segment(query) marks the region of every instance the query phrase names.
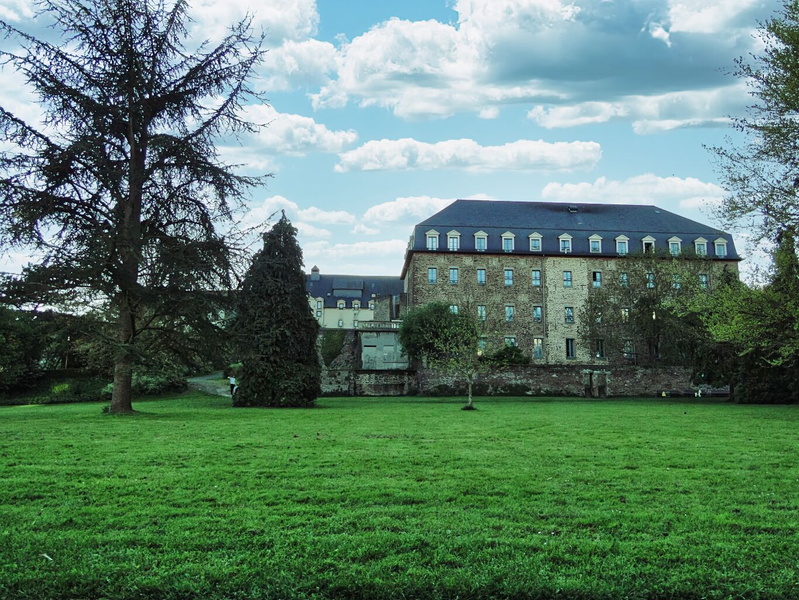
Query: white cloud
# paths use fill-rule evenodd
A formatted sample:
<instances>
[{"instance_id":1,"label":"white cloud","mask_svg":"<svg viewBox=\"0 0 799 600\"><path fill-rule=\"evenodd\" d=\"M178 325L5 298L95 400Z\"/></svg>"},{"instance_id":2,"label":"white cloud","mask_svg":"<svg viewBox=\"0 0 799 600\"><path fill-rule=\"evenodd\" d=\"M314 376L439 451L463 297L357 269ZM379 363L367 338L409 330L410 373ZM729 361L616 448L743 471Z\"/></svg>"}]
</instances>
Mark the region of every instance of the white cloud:
<instances>
[{"instance_id":1,"label":"white cloud","mask_svg":"<svg viewBox=\"0 0 799 600\"><path fill-rule=\"evenodd\" d=\"M367 226L362 223L357 223L351 231L351 233L358 235L376 235L380 233L380 229L375 228L371 228Z\"/></svg>"},{"instance_id":2,"label":"white cloud","mask_svg":"<svg viewBox=\"0 0 799 600\"><path fill-rule=\"evenodd\" d=\"M482 146L470 139L448 140L432 144L408 138L396 140L372 140L358 148L339 155L340 163L334 168L338 173L356 170L393 170L454 168L478 172L502 170L544 171L555 170L590 169L598 163L602 154L600 144L593 142L565 142L551 143L542 141L521 140L500 146Z\"/></svg>"},{"instance_id":3,"label":"white cloud","mask_svg":"<svg viewBox=\"0 0 799 600\"><path fill-rule=\"evenodd\" d=\"M730 120L723 115L737 112L736 107L743 106L750 99L743 83L735 84L711 90L682 91L650 96L629 96L613 102L588 102L567 106L536 106L528 112L527 116L539 125L548 129L570 127L596 123L602 123L621 118L631 118L634 132L641 135L655 133L680 128L702 126L727 126Z\"/></svg>"},{"instance_id":4,"label":"white cloud","mask_svg":"<svg viewBox=\"0 0 799 600\"><path fill-rule=\"evenodd\" d=\"M259 227L270 222L274 222L279 218L281 210L285 210L290 218L295 214L298 209L297 204L280 195L276 195L264 199L258 204L252 206L242 219L244 226L249 227Z\"/></svg>"},{"instance_id":5,"label":"white cloud","mask_svg":"<svg viewBox=\"0 0 799 600\"><path fill-rule=\"evenodd\" d=\"M671 32L710 34L728 31L740 13L745 13L764 4L759 0L670 0L668 11Z\"/></svg>"},{"instance_id":6,"label":"white cloud","mask_svg":"<svg viewBox=\"0 0 799 600\"><path fill-rule=\"evenodd\" d=\"M622 181L608 180L602 176L592 183L588 182L573 184L549 183L542 189L541 198L545 200L595 202L619 204L651 204L664 202L679 201L681 208L692 208L703 207L718 203L725 193L718 185L701 181L695 178L661 177L651 174L644 174Z\"/></svg>"},{"instance_id":7,"label":"white cloud","mask_svg":"<svg viewBox=\"0 0 799 600\"><path fill-rule=\"evenodd\" d=\"M751 35L758 20L770 15L762 0L646 0L602 0L577 4L571 0L457 0L452 8L459 14L456 22L389 20L340 46L335 75L311 96L315 108L344 106L349 102L387 108L401 118L447 117L460 112L475 112L482 118L495 118L500 107L511 103L540 104L530 116L551 127L636 117L625 99L635 95L646 97L726 86L721 68L756 47ZM707 123L733 112L715 104L712 114L695 115L696 105L684 104L673 118L687 125ZM590 56L591 60L576 60L575 56ZM560 115L552 110L561 108L568 112Z\"/></svg>"},{"instance_id":8,"label":"white cloud","mask_svg":"<svg viewBox=\"0 0 799 600\"><path fill-rule=\"evenodd\" d=\"M452 198L446 199L427 196L419 196L415 197L401 197L389 202L382 203L371 207L364 213L364 220L369 223L375 222L380 223L390 223L402 221L424 219L436 213L456 200Z\"/></svg>"},{"instance_id":9,"label":"white cloud","mask_svg":"<svg viewBox=\"0 0 799 600\"><path fill-rule=\"evenodd\" d=\"M323 228L319 228L301 221L293 221L292 224L298 230L298 238L309 238L315 240L332 238L332 233L328 230Z\"/></svg>"},{"instance_id":10,"label":"white cloud","mask_svg":"<svg viewBox=\"0 0 799 600\"><path fill-rule=\"evenodd\" d=\"M200 39L208 39L214 42L222 39L231 24L240 20L249 14L253 16L253 26L257 29L263 29L267 34L266 43L271 46L279 46L286 40L301 40L315 34L318 26L319 16L316 7L316 0L263 0L255 10L250 0L226 0L222 2L215 0L196 0L192 5L190 13L194 20L193 37Z\"/></svg>"},{"instance_id":11,"label":"white cloud","mask_svg":"<svg viewBox=\"0 0 799 600\"><path fill-rule=\"evenodd\" d=\"M35 14L34 8L34 4L28 0L3 0L0 4L0 19L12 23L33 18Z\"/></svg>"},{"instance_id":12,"label":"white cloud","mask_svg":"<svg viewBox=\"0 0 799 600\"><path fill-rule=\"evenodd\" d=\"M337 50L331 43L310 39L301 41L289 40L279 47L269 51L260 70L264 73L264 80L263 87L271 92L290 90L294 88L319 85L323 85L336 67Z\"/></svg>"},{"instance_id":13,"label":"white cloud","mask_svg":"<svg viewBox=\"0 0 799 600\"><path fill-rule=\"evenodd\" d=\"M318 264L322 270L330 272L330 269L321 266L327 264L340 264L344 262L348 264L359 264L363 262L392 260L400 266L407 246L407 240L393 239L380 241L364 241L345 244L332 244L324 240L311 242L302 246L306 264ZM365 273L369 271L352 270L357 273ZM399 267L395 272L399 276ZM341 273L341 268L336 270ZM386 273L385 269L379 270Z\"/></svg>"},{"instance_id":14,"label":"white cloud","mask_svg":"<svg viewBox=\"0 0 799 600\"><path fill-rule=\"evenodd\" d=\"M313 206L307 209L301 209L297 211L299 218L308 221L322 223L332 225L347 225L355 223L356 219L354 215L345 211L326 211Z\"/></svg>"},{"instance_id":15,"label":"white cloud","mask_svg":"<svg viewBox=\"0 0 799 600\"><path fill-rule=\"evenodd\" d=\"M246 107L243 111L244 118L256 123L265 124L258 134L247 137L248 144L257 148L249 150L274 154L302 155L311 151L335 153L357 141L357 134L354 130L340 131L329 130L325 125L318 123L312 118L294 114L279 113L270 105L254 105Z\"/></svg>"}]
</instances>

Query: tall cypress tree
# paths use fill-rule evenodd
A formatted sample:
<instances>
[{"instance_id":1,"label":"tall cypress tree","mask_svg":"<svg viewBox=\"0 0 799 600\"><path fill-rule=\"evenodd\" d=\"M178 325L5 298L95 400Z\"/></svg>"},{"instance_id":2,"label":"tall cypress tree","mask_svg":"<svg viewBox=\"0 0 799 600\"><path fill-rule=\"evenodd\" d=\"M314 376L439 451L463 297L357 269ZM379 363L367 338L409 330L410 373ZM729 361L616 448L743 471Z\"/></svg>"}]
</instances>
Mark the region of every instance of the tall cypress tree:
<instances>
[{"instance_id":1,"label":"tall cypress tree","mask_svg":"<svg viewBox=\"0 0 799 600\"><path fill-rule=\"evenodd\" d=\"M243 367L240 373L238 389L233 399L233 406L298 407L313 407L320 392L321 369L317 349L318 324L311 313L307 300L301 248L296 239L297 230L284 215L264 237L264 248L256 254L238 292L234 330Z\"/></svg>"}]
</instances>

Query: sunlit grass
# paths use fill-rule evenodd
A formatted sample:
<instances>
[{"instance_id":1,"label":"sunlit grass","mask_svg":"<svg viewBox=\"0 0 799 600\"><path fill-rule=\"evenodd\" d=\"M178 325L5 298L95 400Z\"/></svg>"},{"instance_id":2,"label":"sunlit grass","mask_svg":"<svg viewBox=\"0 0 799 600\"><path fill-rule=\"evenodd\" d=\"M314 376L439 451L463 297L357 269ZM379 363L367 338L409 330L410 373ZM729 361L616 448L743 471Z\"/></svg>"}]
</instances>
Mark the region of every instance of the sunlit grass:
<instances>
[{"instance_id":1,"label":"sunlit grass","mask_svg":"<svg viewBox=\"0 0 799 600\"><path fill-rule=\"evenodd\" d=\"M137 403L139 414L125 417L102 415L98 404L0 408L0 598L535 598L799 598L799 455L797 441L799 407L738 405L667 400L612 401L479 399L477 412L459 411L462 399L321 399L314 410L231 409L227 398L190 394L177 398Z\"/></svg>"}]
</instances>

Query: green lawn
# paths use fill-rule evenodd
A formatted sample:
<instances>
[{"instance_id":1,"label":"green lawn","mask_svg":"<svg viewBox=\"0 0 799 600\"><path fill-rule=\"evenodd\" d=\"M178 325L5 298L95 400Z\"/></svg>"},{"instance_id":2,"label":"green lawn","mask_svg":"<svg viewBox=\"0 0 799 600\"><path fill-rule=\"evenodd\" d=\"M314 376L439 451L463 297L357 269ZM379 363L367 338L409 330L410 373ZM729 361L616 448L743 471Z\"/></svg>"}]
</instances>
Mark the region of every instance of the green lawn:
<instances>
[{"instance_id":1,"label":"green lawn","mask_svg":"<svg viewBox=\"0 0 799 600\"><path fill-rule=\"evenodd\" d=\"M136 403L139 414L125 417L101 415L100 404L0 407L0 599L125 599L376 598L799 598L799 408L669 400L477 399L478 412L460 411L461 399L322 399L316 410L231 409L229 399L193 393L174 399Z\"/></svg>"}]
</instances>

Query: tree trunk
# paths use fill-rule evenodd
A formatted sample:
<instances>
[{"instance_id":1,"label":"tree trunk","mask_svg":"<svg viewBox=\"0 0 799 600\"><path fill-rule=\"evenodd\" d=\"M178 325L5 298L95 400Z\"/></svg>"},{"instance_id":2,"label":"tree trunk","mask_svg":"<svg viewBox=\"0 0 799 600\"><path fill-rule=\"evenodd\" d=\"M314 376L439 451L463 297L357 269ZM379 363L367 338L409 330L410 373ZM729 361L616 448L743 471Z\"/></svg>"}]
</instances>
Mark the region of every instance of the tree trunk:
<instances>
[{"instance_id":1,"label":"tree trunk","mask_svg":"<svg viewBox=\"0 0 799 600\"><path fill-rule=\"evenodd\" d=\"M130 300L126 295L120 301L118 327L118 336L119 346L115 352L113 389L110 409L110 413L128 413L133 412L132 403L132 380L134 361L132 346L134 335L134 318Z\"/></svg>"}]
</instances>

